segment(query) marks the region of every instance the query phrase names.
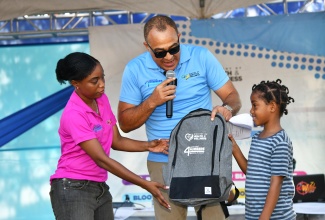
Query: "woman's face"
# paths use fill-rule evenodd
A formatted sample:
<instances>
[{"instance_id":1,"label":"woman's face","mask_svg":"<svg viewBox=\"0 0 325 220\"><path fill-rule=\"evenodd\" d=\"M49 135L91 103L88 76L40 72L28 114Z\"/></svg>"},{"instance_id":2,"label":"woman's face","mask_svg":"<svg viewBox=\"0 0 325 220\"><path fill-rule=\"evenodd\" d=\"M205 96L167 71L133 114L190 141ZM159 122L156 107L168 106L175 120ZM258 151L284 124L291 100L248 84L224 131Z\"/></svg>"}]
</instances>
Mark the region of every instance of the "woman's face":
<instances>
[{"instance_id":1,"label":"woman's face","mask_svg":"<svg viewBox=\"0 0 325 220\"><path fill-rule=\"evenodd\" d=\"M105 85L104 72L102 66L98 63L93 71L93 72L84 79L80 81L74 81L73 85L77 88L76 91L77 93L84 101L91 100L101 97L103 93L104 95L105 89Z\"/></svg>"}]
</instances>

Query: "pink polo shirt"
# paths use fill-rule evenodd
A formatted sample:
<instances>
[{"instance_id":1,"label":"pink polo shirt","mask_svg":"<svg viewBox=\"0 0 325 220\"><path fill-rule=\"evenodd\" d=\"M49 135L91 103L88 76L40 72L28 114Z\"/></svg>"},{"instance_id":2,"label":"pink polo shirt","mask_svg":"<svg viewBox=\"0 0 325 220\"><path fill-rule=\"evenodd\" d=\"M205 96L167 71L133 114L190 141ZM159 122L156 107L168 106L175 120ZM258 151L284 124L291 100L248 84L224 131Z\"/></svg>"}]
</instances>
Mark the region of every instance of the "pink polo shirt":
<instances>
[{"instance_id":1,"label":"pink polo shirt","mask_svg":"<svg viewBox=\"0 0 325 220\"><path fill-rule=\"evenodd\" d=\"M96 164L91 158L79 145L79 143L96 138L100 143L105 153L109 156L113 138L113 128L116 123L116 119L113 113L107 96L104 94L96 100L101 115L96 114L89 106L87 106L77 94L73 92L62 114L60 121L59 134L61 142L61 154L56 171L50 178L50 180L57 178L68 178L82 180L89 180L98 182L102 182L106 181L108 175L106 170L96 165Z\"/></svg>"}]
</instances>

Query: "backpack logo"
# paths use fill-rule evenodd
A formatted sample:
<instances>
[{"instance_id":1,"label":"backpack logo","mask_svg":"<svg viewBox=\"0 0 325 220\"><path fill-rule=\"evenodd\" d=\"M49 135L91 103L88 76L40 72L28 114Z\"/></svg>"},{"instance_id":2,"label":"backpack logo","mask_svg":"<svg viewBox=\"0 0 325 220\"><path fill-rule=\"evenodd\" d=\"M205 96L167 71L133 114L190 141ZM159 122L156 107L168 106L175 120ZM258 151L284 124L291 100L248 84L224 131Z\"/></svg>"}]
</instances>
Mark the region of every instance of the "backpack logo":
<instances>
[{"instance_id":1,"label":"backpack logo","mask_svg":"<svg viewBox=\"0 0 325 220\"><path fill-rule=\"evenodd\" d=\"M191 134L187 133L185 136L185 138L188 142L189 141L193 140L194 136L195 135Z\"/></svg>"},{"instance_id":2,"label":"backpack logo","mask_svg":"<svg viewBox=\"0 0 325 220\"><path fill-rule=\"evenodd\" d=\"M190 146L192 147L187 147L184 151L185 155L186 153L188 157L190 154L204 154L205 150L205 148L204 147L196 146Z\"/></svg>"},{"instance_id":3,"label":"backpack logo","mask_svg":"<svg viewBox=\"0 0 325 220\"><path fill-rule=\"evenodd\" d=\"M205 187L205 195L212 195L212 188L210 187Z\"/></svg>"},{"instance_id":4,"label":"backpack logo","mask_svg":"<svg viewBox=\"0 0 325 220\"><path fill-rule=\"evenodd\" d=\"M199 141L203 140L206 140L207 138L206 136L208 135L205 133L196 133L192 134L188 133L186 134L185 135L185 139L190 142L190 141L194 139L195 140L201 140Z\"/></svg>"}]
</instances>

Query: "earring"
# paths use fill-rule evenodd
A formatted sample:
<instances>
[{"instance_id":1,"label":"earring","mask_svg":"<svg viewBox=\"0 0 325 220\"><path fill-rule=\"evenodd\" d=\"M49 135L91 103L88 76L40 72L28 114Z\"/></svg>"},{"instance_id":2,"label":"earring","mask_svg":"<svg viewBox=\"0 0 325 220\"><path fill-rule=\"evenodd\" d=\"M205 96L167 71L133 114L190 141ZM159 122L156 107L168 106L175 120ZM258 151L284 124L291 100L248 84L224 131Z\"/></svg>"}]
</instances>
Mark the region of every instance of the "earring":
<instances>
[{"instance_id":1,"label":"earring","mask_svg":"<svg viewBox=\"0 0 325 220\"><path fill-rule=\"evenodd\" d=\"M80 87L75 87L76 90L80 89L78 88Z\"/></svg>"}]
</instances>

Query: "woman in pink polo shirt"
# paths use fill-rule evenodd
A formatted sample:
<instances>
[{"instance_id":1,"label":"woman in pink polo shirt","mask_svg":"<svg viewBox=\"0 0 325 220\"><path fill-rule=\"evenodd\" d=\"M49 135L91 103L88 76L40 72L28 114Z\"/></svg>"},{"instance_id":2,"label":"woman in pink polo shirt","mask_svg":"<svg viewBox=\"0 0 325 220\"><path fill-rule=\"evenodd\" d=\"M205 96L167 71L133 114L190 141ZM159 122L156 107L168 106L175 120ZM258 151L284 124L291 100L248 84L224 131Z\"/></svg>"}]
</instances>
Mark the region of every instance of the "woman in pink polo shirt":
<instances>
[{"instance_id":1,"label":"woman in pink polo shirt","mask_svg":"<svg viewBox=\"0 0 325 220\"><path fill-rule=\"evenodd\" d=\"M159 188L166 189L165 185L155 182L147 181L130 171L122 165L109 157L111 147L116 150L133 152L138 151L142 151L163 152L167 154L168 148L168 140L156 140L148 142L135 140L120 136L116 123L116 119L112 111L108 98L105 94L105 84L103 68L97 59L85 53L75 52L58 61L56 69L57 80L61 83L69 82L75 89L70 98L62 114L60 121L59 134L61 142L61 155L55 173L50 177L51 185L50 197L53 210L56 219L73 220L110 219L114 219L112 203L112 197L109 191L109 187L105 182L108 176L107 171L125 180L140 186L150 192L165 208L170 209L169 205L162 195Z\"/></svg>"}]
</instances>

